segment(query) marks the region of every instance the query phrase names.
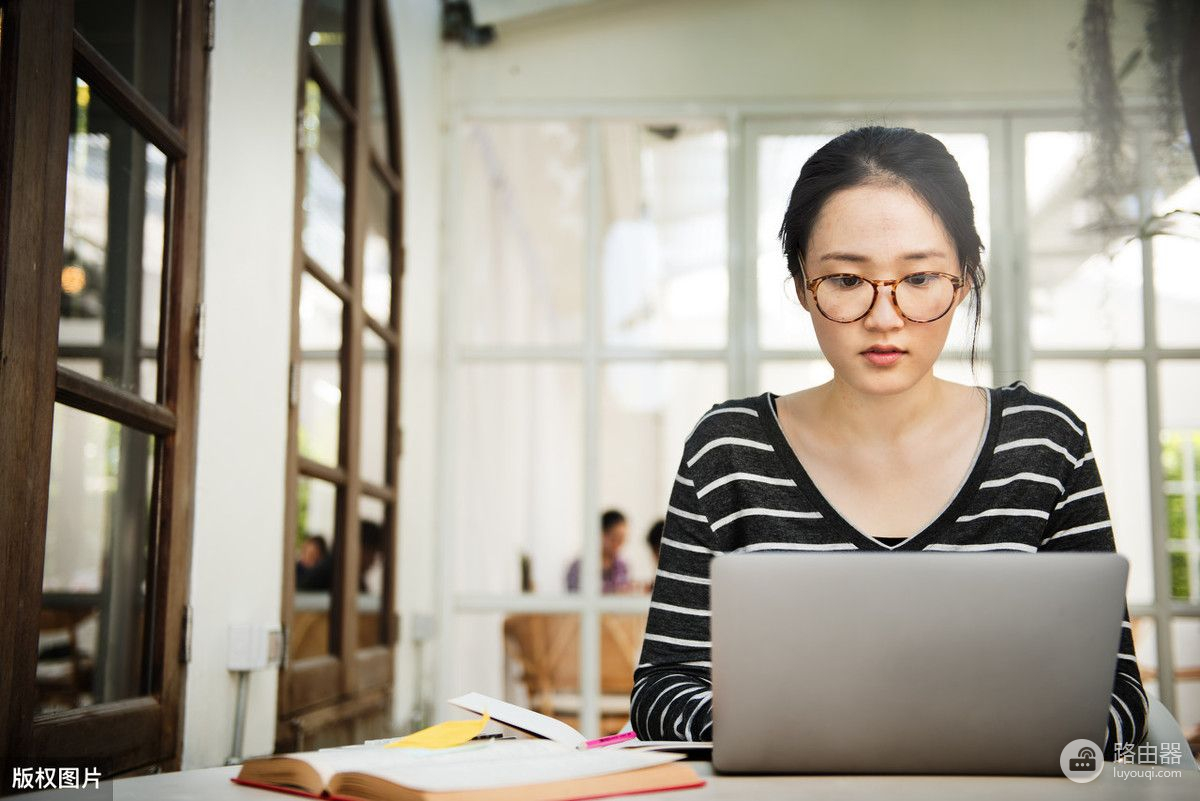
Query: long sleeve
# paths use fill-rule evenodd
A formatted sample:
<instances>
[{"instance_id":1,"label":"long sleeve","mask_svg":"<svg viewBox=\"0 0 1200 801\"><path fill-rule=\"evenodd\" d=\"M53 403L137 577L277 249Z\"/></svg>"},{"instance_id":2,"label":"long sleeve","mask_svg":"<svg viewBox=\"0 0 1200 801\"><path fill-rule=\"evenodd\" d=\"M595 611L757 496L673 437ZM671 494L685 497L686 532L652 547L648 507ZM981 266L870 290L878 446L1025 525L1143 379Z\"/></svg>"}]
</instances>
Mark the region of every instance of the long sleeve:
<instances>
[{"instance_id":1,"label":"long sleeve","mask_svg":"<svg viewBox=\"0 0 1200 801\"><path fill-rule=\"evenodd\" d=\"M688 477L686 460L679 467L668 507L646 631L631 698L631 722L640 739L705 741L712 739L712 686L711 681L709 564L713 554L713 534L697 500L694 480Z\"/></svg>"},{"instance_id":2,"label":"long sleeve","mask_svg":"<svg viewBox=\"0 0 1200 801\"><path fill-rule=\"evenodd\" d=\"M1059 551L1070 550L1115 552L1115 544L1110 516L1100 476L1085 426L1072 456L1075 466L1071 468L1059 500L1051 513L1039 551ZM1120 644L1111 698L1106 740L1103 746L1105 760L1113 761L1119 747L1140 744L1147 731L1148 701L1140 676L1133 641L1127 606L1120 634Z\"/></svg>"}]
</instances>

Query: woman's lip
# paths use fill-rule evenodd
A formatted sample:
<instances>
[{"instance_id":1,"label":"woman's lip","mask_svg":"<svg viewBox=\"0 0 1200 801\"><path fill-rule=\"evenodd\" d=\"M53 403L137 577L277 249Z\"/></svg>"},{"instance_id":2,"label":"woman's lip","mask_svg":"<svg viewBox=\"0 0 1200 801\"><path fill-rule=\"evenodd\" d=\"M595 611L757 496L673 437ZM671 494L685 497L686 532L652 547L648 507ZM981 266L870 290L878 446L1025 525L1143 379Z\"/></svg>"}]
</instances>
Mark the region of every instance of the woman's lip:
<instances>
[{"instance_id":1,"label":"woman's lip","mask_svg":"<svg viewBox=\"0 0 1200 801\"><path fill-rule=\"evenodd\" d=\"M865 351L862 355L872 364L876 366L888 366L897 362L900 357L904 355L904 351Z\"/></svg>"}]
</instances>

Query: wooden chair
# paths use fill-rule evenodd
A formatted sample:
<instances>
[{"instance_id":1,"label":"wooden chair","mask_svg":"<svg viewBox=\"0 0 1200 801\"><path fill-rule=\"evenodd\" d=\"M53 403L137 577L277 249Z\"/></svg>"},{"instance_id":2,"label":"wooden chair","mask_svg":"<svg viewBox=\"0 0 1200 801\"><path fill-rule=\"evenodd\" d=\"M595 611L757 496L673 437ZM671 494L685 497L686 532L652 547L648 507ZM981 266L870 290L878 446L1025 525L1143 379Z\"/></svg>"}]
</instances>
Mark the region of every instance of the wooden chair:
<instances>
[{"instance_id":1,"label":"wooden chair","mask_svg":"<svg viewBox=\"0 0 1200 801\"><path fill-rule=\"evenodd\" d=\"M506 677L509 666L515 667L518 678L527 692L531 708L540 713L555 717L578 728L581 703L579 675L579 615L566 613L556 614L530 613L506 616L503 629L506 659ZM629 697L633 687L633 672L640 650L646 623L646 614L606 614L601 616L600 712L602 734L616 733L629 718Z\"/></svg>"},{"instance_id":2,"label":"wooden chair","mask_svg":"<svg viewBox=\"0 0 1200 801\"><path fill-rule=\"evenodd\" d=\"M58 648L62 655L52 656L39 654L36 684L40 708L75 708L80 706L84 696L91 694L94 668L94 656L81 650L77 635L78 628L87 620L98 614L97 610L91 606L61 609L41 608L39 615L39 629L41 633L60 632L66 634L66 643Z\"/></svg>"}]
</instances>

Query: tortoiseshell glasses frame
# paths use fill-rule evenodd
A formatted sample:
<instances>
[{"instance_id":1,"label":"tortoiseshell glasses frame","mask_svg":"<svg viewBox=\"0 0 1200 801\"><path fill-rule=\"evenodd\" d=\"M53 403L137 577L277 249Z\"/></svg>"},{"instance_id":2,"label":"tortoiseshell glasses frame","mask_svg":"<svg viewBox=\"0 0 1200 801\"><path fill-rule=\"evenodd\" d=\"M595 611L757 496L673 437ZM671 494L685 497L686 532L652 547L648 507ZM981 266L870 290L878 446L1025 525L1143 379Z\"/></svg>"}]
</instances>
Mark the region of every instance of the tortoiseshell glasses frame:
<instances>
[{"instance_id":1,"label":"tortoiseshell glasses frame","mask_svg":"<svg viewBox=\"0 0 1200 801\"><path fill-rule=\"evenodd\" d=\"M813 295L818 310L825 318L837 323L851 323L865 318L874 307L880 288L886 286L891 288L889 295L891 303L899 315L910 322L921 323L934 322L947 314L953 306L955 298L965 282L962 277L947 273L932 271L920 271L895 279L881 280L848 273L838 273L821 276L807 281L804 285ZM896 286L916 276L933 276L949 279L954 291L950 295L945 308L935 316L919 319L905 313L897 299ZM832 316L821 306L817 291L822 283L835 278L853 278L872 285L872 296L870 302L861 314L850 319L840 319Z\"/></svg>"}]
</instances>

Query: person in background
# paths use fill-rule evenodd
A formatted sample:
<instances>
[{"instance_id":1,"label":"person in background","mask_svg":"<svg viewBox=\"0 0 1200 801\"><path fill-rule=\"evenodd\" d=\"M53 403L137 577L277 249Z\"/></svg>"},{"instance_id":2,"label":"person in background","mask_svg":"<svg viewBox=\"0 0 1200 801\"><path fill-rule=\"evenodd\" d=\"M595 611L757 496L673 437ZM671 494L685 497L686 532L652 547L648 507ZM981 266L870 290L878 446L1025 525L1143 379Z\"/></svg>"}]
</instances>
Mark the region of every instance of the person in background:
<instances>
[{"instance_id":1,"label":"person in background","mask_svg":"<svg viewBox=\"0 0 1200 801\"><path fill-rule=\"evenodd\" d=\"M631 589L627 565L619 556L619 552L627 537L628 523L623 513L614 509L604 511L601 521L602 592L606 594L625 592ZM566 581L568 592L578 592L579 586L581 560L577 558L571 564L567 573Z\"/></svg>"},{"instance_id":2,"label":"person in background","mask_svg":"<svg viewBox=\"0 0 1200 801\"><path fill-rule=\"evenodd\" d=\"M364 519L361 523L360 534L360 548L359 593L382 594L383 572L386 538L383 524Z\"/></svg>"},{"instance_id":3,"label":"person in background","mask_svg":"<svg viewBox=\"0 0 1200 801\"><path fill-rule=\"evenodd\" d=\"M648 545L653 553L655 573L657 572L657 568L660 555L661 542L665 525L665 520L659 518L651 527L647 534L646 540ZM644 586L644 591L648 593L653 592L654 580L654 574Z\"/></svg>"},{"instance_id":4,"label":"person in background","mask_svg":"<svg viewBox=\"0 0 1200 801\"><path fill-rule=\"evenodd\" d=\"M664 519L659 519L651 527L647 535L647 542L653 553L656 567L659 559L661 542L665 523Z\"/></svg>"},{"instance_id":5,"label":"person in background","mask_svg":"<svg viewBox=\"0 0 1200 801\"><path fill-rule=\"evenodd\" d=\"M296 564L296 589L301 591L328 590L332 585L332 572L333 562L326 539L320 535L308 535L302 543L299 557Z\"/></svg>"}]
</instances>

